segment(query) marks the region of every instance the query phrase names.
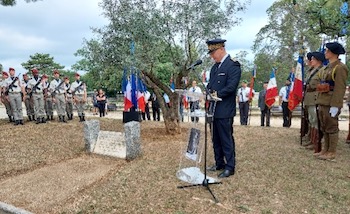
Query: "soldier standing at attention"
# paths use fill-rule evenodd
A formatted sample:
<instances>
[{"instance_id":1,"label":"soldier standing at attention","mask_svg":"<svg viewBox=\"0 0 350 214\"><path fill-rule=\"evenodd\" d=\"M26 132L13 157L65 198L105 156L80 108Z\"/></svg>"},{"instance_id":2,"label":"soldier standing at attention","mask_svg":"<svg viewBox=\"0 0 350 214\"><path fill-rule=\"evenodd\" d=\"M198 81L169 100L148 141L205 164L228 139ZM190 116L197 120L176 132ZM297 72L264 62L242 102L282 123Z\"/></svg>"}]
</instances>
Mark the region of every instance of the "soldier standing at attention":
<instances>
[{"instance_id":1,"label":"soldier standing at attention","mask_svg":"<svg viewBox=\"0 0 350 214\"><path fill-rule=\"evenodd\" d=\"M319 107L319 116L321 128L324 138L324 144L321 152L317 153L316 155L319 159L328 160L334 159L336 155L336 149L339 138L339 130L338 117L343 106L343 99L346 89L346 84L349 70L346 65L339 60L339 54L345 54L345 50L342 45L336 42L326 43L325 58L329 60L329 64L324 69L320 71L318 76L320 82L317 86L318 95L316 103Z\"/></svg>"},{"instance_id":2,"label":"soldier standing at attention","mask_svg":"<svg viewBox=\"0 0 350 214\"><path fill-rule=\"evenodd\" d=\"M28 82L28 88L30 89L32 98L34 105L36 121L36 124L42 123L46 123L45 117L44 98L43 92L44 88L44 81L39 76L39 72L36 68L32 69L33 78Z\"/></svg>"},{"instance_id":3,"label":"soldier standing at attention","mask_svg":"<svg viewBox=\"0 0 350 214\"><path fill-rule=\"evenodd\" d=\"M73 99L76 105L78 113L80 120L79 122L81 122L85 121L84 106L86 102L87 98L86 85L81 81L80 80L80 76L77 72L75 75L75 79L76 79L71 85L71 92L73 95Z\"/></svg>"},{"instance_id":4,"label":"soldier standing at attention","mask_svg":"<svg viewBox=\"0 0 350 214\"><path fill-rule=\"evenodd\" d=\"M65 120L66 108L66 102L64 82L59 78L60 76L60 74L58 70L54 70L54 81L53 79L50 83L50 88L51 94L53 97L53 101L55 102L56 106L57 114L59 118L59 122L63 122L66 123L67 121Z\"/></svg>"},{"instance_id":5,"label":"soldier standing at attention","mask_svg":"<svg viewBox=\"0 0 350 214\"><path fill-rule=\"evenodd\" d=\"M309 72L305 82L306 90L304 96L304 105L306 106L308 114L308 119L310 126L310 140L312 144L305 148L314 149L316 154L317 153L321 151L318 147L319 137L318 123L316 107L315 101L316 103L317 93L316 88L319 83L318 74L322 69L323 67L323 62L326 60L324 54L320 52L311 52L311 58L310 62L311 66L313 69Z\"/></svg>"},{"instance_id":6,"label":"soldier standing at attention","mask_svg":"<svg viewBox=\"0 0 350 214\"><path fill-rule=\"evenodd\" d=\"M24 100L25 105L28 118L29 121L35 120L34 113L34 106L32 100L30 96L25 96L27 97ZM28 94L30 90L28 87L28 83L30 79L27 74L26 72L24 75L23 73L23 81L22 85L23 89L26 93L28 95Z\"/></svg>"},{"instance_id":7,"label":"soldier standing at attention","mask_svg":"<svg viewBox=\"0 0 350 214\"><path fill-rule=\"evenodd\" d=\"M270 125L270 118L271 112L269 107L267 106L265 101L268 84L268 82L264 82L263 85L263 89L260 91L258 101L258 105L260 109L261 113L261 126L265 126L265 117L266 119L266 126L269 127Z\"/></svg>"},{"instance_id":8,"label":"soldier standing at attention","mask_svg":"<svg viewBox=\"0 0 350 214\"><path fill-rule=\"evenodd\" d=\"M210 79L207 87L210 93L216 94L216 95L223 100L216 103L215 113L213 112L212 134L213 133L212 139L215 159L216 164L208 169L212 171L223 170L218 176L220 178L228 177L235 174L235 143L233 135L233 119L236 113L236 104L235 100L237 89L241 76L241 67L239 62L232 60L230 56L225 49L225 44L226 40L218 39L206 41L208 48L208 53L212 59L217 63L212 66L210 73ZM211 105L214 103L211 100Z\"/></svg>"},{"instance_id":9,"label":"soldier standing at attention","mask_svg":"<svg viewBox=\"0 0 350 214\"><path fill-rule=\"evenodd\" d=\"M44 96L45 110L47 118L46 117L47 121L49 120L53 120L53 99L50 90L50 83L48 79L48 76L44 74L42 77L44 86L44 93L43 91Z\"/></svg>"},{"instance_id":10,"label":"soldier standing at attention","mask_svg":"<svg viewBox=\"0 0 350 214\"><path fill-rule=\"evenodd\" d=\"M71 85L69 81L69 77L65 77L64 80L65 84L66 96L66 111L68 119L68 120L72 120L73 118L73 97L71 91L70 92Z\"/></svg>"},{"instance_id":11,"label":"soldier standing at attention","mask_svg":"<svg viewBox=\"0 0 350 214\"><path fill-rule=\"evenodd\" d=\"M5 94L6 88L6 80L9 76L7 72L3 71L2 74L2 78L0 86L1 90L1 101L5 106L7 115L8 115L9 120L10 124L12 122L14 122L13 114L9 100L8 95Z\"/></svg>"},{"instance_id":12,"label":"soldier standing at attention","mask_svg":"<svg viewBox=\"0 0 350 214\"><path fill-rule=\"evenodd\" d=\"M14 67L9 69L10 77L5 81L6 91L8 91L8 95L11 106L13 113L15 124L13 125L24 125L23 121L22 100L22 94L20 93L24 93L23 94L24 99L26 95L23 89L23 92L22 89L21 84L19 78L15 76L15 71Z\"/></svg>"}]
</instances>

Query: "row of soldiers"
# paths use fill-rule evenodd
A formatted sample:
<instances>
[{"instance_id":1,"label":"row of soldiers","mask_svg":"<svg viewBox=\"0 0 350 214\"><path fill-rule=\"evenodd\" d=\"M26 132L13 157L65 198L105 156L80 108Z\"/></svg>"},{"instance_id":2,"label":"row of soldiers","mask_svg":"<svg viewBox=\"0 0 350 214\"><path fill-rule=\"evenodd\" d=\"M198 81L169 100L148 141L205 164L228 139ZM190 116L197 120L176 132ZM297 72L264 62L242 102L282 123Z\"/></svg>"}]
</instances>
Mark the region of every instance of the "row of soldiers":
<instances>
[{"instance_id":1,"label":"row of soldiers","mask_svg":"<svg viewBox=\"0 0 350 214\"><path fill-rule=\"evenodd\" d=\"M81 122L85 121L84 106L87 98L86 85L80 80L80 76L77 72L75 75L75 81L71 83L68 77L60 78L60 72L54 69L53 73L54 79L49 82L49 77L45 74L39 77L39 71L35 68L31 70L32 75L31 79L28 74L23 74L23 81L19 80L19 76L15 75L15 68L9 68L9 73L2 71L2 79L0 83L1 97L1 102L5 105L7 114L10 122L14 122L14 125L24 125L22 106L22 102L24 102L29 121L36 121L36 124L45 123L49 120L54 120L53 113L53 106L55 105L57 112L59 122L67 123L66 116L68 120L73 120L73 106L75 103L80 121Z\"/></svg>"},{"instance_id":2,"label":"row of soldiers","mask_svg":"<svg viewBox=\"0 0 350 214\"><path fill-rule=\"evenodd\" d=\"M304 104L307 111L309 127L309 135L310 143L304 145L314 149L314 155L320 159L327 160L333 160L336 156L336 150L339 139L339 128L338 117L343 106L343 99L346 89L348 73L349 71L346 65L340 61L339 56L341 54L345 54L345 50L343 46L336 42L326 43L326 48L325 53L319 52L311 52L307 54L309 69L306 78L304 96ZM320 144L322 137L324 141L321 149L321 144ZM329 62L326 66L324 64L325 60Z\"/></svg>"}]
</instances>

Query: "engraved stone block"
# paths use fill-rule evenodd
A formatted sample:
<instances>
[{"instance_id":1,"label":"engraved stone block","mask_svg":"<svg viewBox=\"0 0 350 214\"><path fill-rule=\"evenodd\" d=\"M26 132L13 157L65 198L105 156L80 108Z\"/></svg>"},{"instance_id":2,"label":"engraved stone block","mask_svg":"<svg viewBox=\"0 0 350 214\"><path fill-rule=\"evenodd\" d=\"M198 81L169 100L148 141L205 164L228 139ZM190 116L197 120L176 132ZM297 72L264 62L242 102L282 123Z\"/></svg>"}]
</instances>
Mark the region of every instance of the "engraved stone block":
<instances>
[{"instance_id":1,"label":"engraved stone block","mask_svg":"<svg viewBox=\"0 0 350 214\"><path fill-rule=\"evenodd\" d=\"M97 120L89 120L84 122L84 135L85 147L88 152L92 152L94 150L95 144L96 144L100 129L100 122Z\"/></svg>"},{"instance_id":2,"label":"engraved stone block","mask_svg":"<svg viewBox=\"0 0 350 214\"><path fill-rule=\"evenodd\" d=\"M129 160L134 159L138 156L141 155L141 150L140 131L140 122L132 121L131 122L125 123L124 126L125 135L126 151L126 159Z\"/></svg>"}]
</instances>

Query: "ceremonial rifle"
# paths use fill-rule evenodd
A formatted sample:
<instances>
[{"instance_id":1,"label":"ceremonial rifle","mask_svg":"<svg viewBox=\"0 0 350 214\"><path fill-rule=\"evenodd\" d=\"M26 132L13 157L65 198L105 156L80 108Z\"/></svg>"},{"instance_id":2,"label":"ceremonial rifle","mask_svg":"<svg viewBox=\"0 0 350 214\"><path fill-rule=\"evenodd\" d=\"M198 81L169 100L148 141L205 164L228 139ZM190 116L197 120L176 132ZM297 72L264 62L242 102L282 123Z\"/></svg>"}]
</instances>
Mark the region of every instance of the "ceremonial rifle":
<instances>
[{"instance_id":1,"label":"ceremonial rifle","mask_svg":"<svg viewBox=\"0 0 350 214\"><path fill-rule=\"evenodd\" d=\"M59 90L59 89L62 85L64 82L65 81L61 80L61 83L57 86L56 87L52 93L51 92L52 96L53 98L56 94L56 91Z\"/></svg>"},{"instance_id":2,"label":"ceremonial rifle","mask_svg":"<svg viewBox=\"0 0 350 214\"><path fill-rule=\"evenodd\" d=\"M41 90L40 89L39 87L38 87L41 82L42 78L43 77L39 78L37 82L31 90L28 95L30 96L28 97L32 97L33 92L36 92L37 89Z\"/></svg>"},{"instance_id":3,"label":"ceremonial rifle","mask_svg":"<svg viewBox=\"0 0 350 214\"><path fill-rule=\"evenodd\" d=\"M9 90L13 88L14 87L18 87L14 85L15 83L19 78L20 74L18 76L13 79L13 80L7 88L5 92L4 92L6 96L9 94Z\"/></svg>"},{"instance_id":4,"label":"ceremonial rifle","mask_svg":"<svg viewBox=\"0 0 350 214\"><path fill-rule=\"evenodd\" d=\"M72 92L73 97L75 94L75 92L80 92L80 90L84 89L82 88L83 84L82 80L81 82Z\"/></svg>"}]
</instances>

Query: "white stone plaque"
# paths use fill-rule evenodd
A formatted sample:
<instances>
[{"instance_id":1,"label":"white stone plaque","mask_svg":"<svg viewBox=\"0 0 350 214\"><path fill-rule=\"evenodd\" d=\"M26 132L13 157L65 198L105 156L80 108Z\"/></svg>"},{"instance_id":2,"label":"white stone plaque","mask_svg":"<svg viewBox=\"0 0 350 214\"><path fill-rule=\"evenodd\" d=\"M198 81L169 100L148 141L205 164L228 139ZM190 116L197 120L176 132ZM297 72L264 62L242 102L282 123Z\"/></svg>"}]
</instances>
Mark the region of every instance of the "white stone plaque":
<instances>
[{"instance_id":1,"label":"white stone plaque","mask_svg":"<svg viewBox=\"0 0 350 214\"><path fill-rule=\"evenodd\" d=\"M109 156L121 158L126 158L126 146L124 138L124 134L120 132L104 131L100 131L97 140L96 144L94 148L93 153Z\"/></svg>"}]
</instances>

